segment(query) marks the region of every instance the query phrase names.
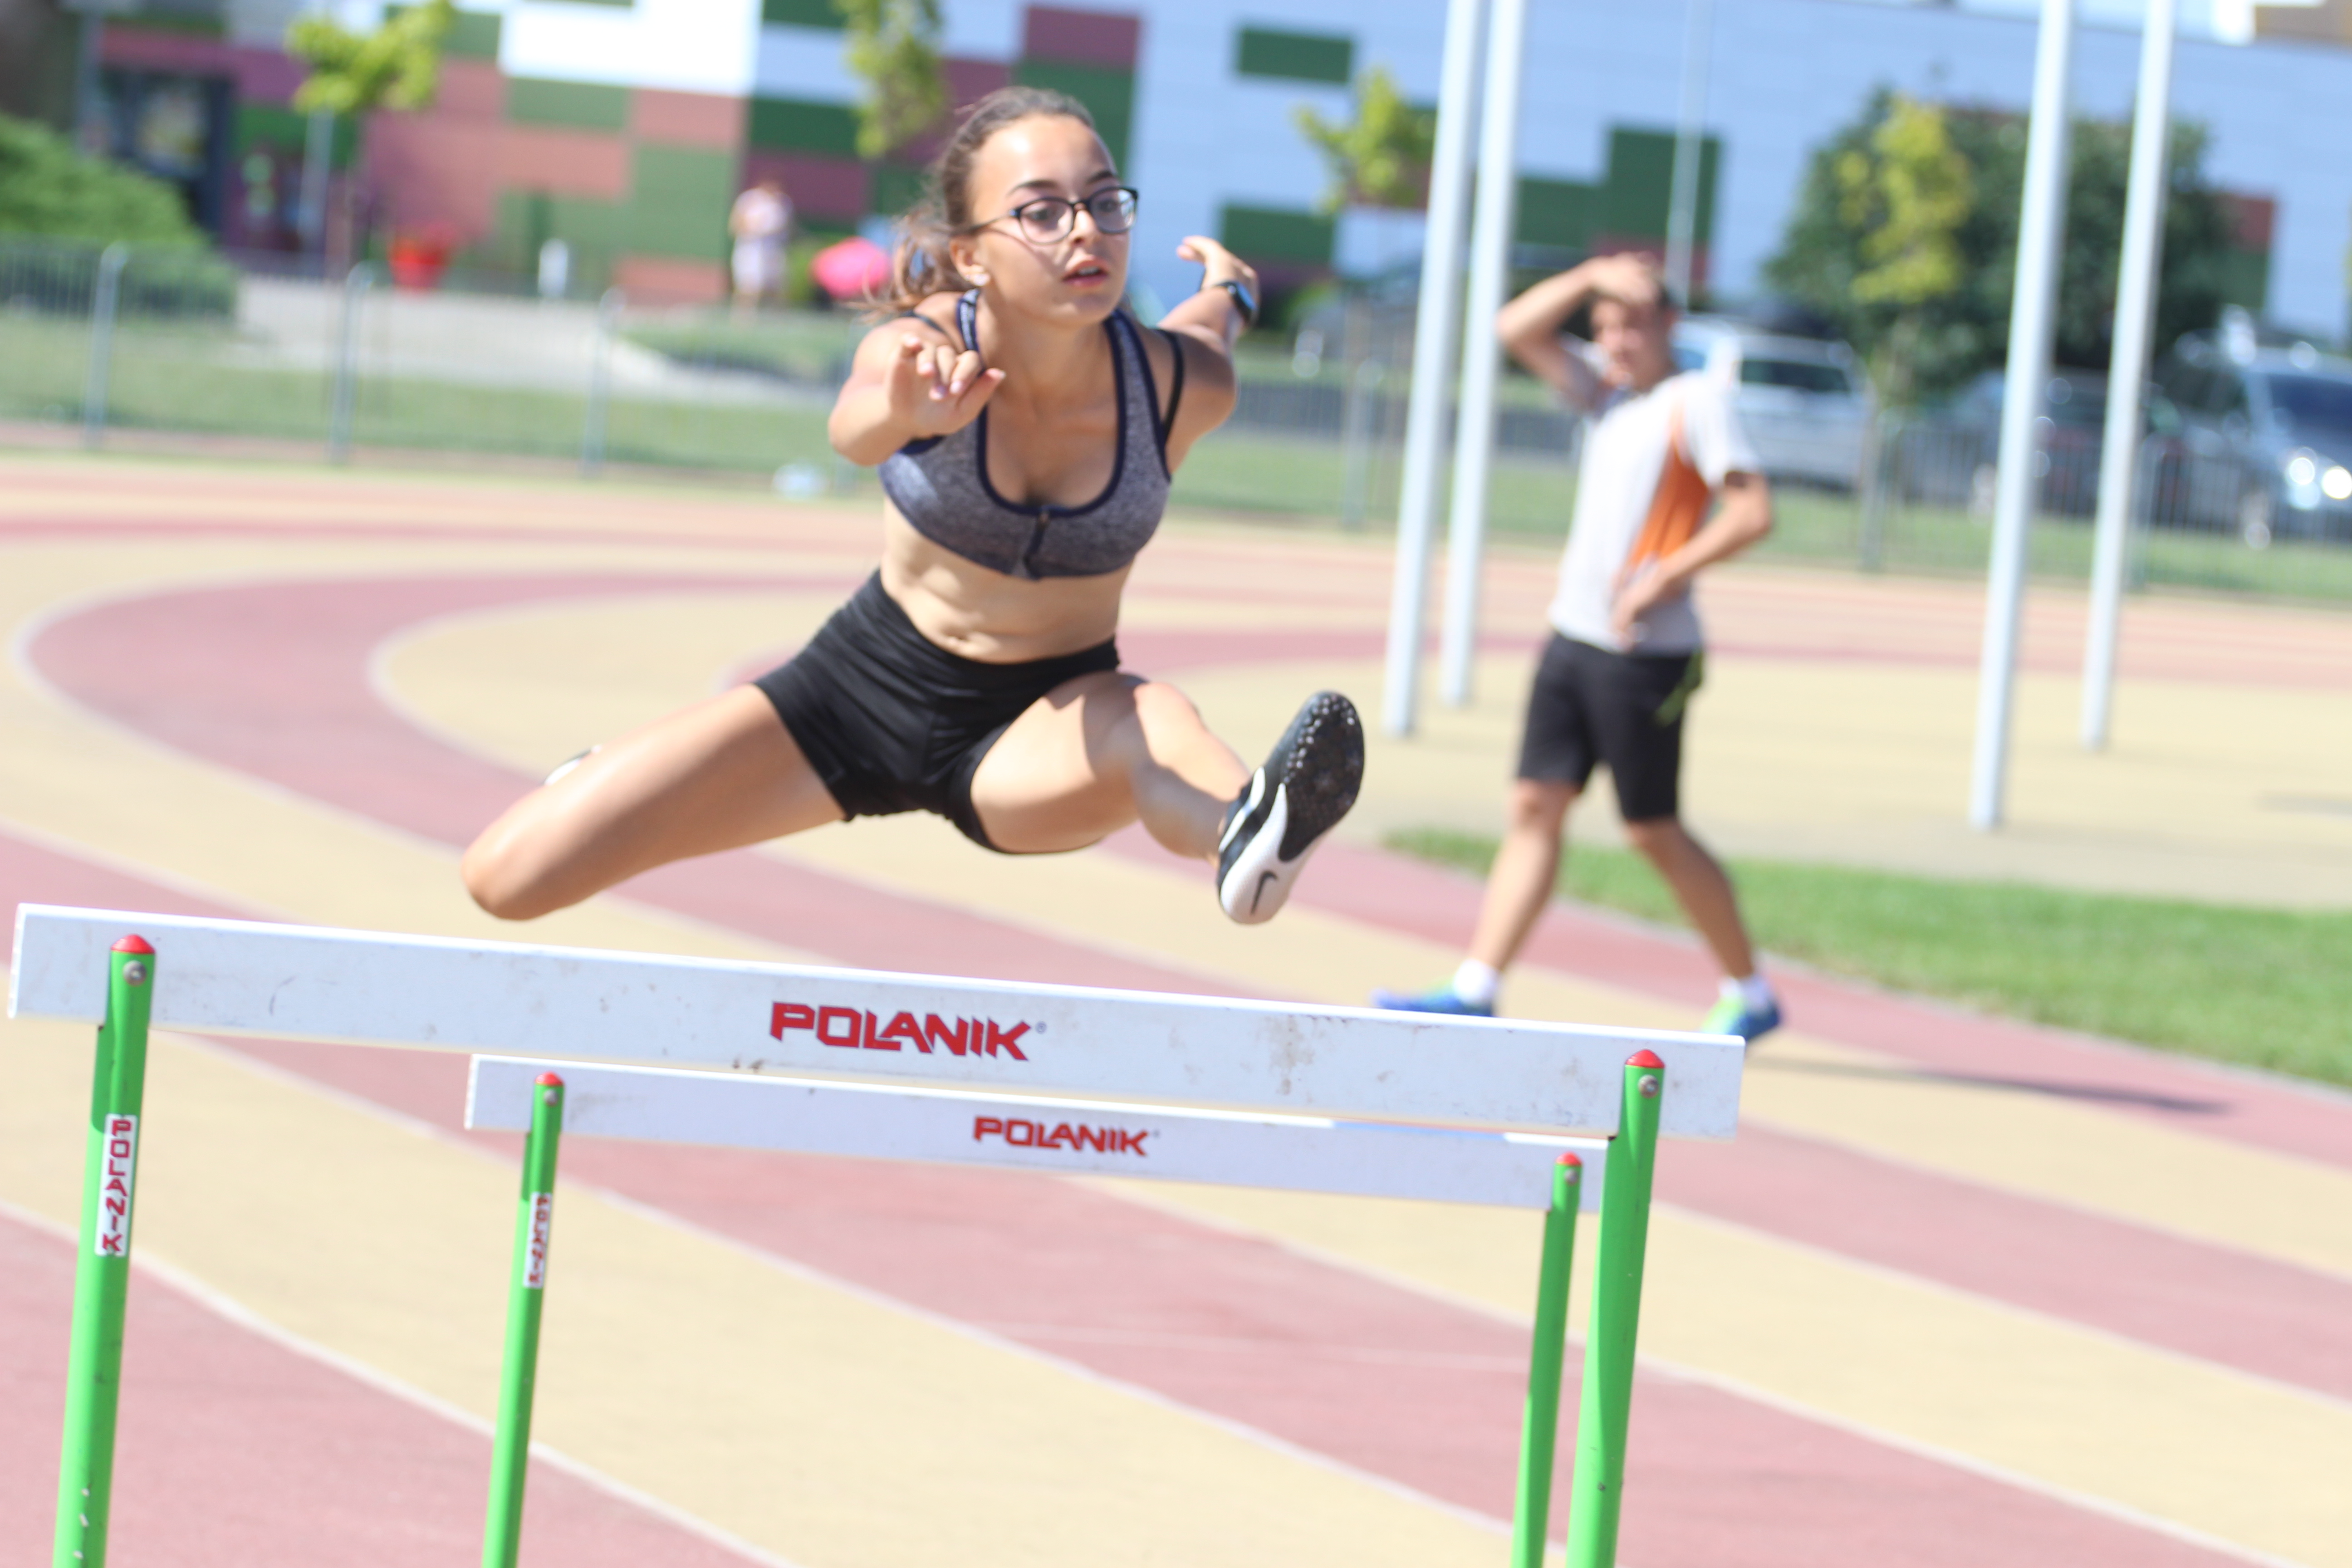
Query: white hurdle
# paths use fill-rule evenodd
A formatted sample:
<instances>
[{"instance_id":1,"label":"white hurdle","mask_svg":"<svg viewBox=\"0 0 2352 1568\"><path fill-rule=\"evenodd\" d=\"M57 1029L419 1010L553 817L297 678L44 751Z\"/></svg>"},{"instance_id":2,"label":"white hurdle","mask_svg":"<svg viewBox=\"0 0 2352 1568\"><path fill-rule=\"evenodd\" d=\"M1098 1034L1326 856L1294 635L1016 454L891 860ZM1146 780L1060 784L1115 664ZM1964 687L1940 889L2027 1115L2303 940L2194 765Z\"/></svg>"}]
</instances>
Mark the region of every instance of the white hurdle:
<instances>
[{"instance_id":1,"label":"white hurdle","mask_svg":"<svg viewBox=\"0 0 2352 1568\"><path fill-rule=\"evenodd\" d=\"M1614 1131L1627 1057L1647 1048L1664 1062L1664 1133L1721 1140L1735 1131L1743 1049L1734 1037L1504 1020L1469 1020L1352 1008L633 954L25 904L18 909L10 1013L97 1022L105 1015L108 951L124 931L137 931L167 955L152 1004L157 1027L660 1067L913 1080L940 1086L1559 1131Z\"/></svg>"},{"instance_id":2,"label":"white hurdle","mask_svg":"<svg viewBox=\"0 0 2352 1568\"><path fill-rule=\"evenodd\" d=\"M541 1074L554 1068L565 1085L562 1133L667 1143L896 1160L1069 1174L1101 1175L1536 1209L1548 1208L1559 1156L1572 1152L1583 1162L1582 1208L1597 1213L1607 1142L1592 1139L943 1089L477 1057L472 1063L466 1123L471 1129L529 1132Z\"/></svg>"},{"instance_id":3,"label":"white hurdle","mask_svg":"<svg viewBox=\"0 0 2352 1568\"><path fill-rule=\"evenodd\" d=\"M766 963L733 963L26 904L18 908L8 1013L98 1025L55 1563L103 1568L149 1027L473 1053L467 1126L527 1131L484 1560L487 1568L515 1564L562 1133L1539 1209L1546 1215L1511 1556L1514 1568L1543 1568L1577 1211L1597 1208L1601 1220L1570 1530L1569 1568L1613 1563L1652 1186L1660 1135L1726 1139L1735 1131L1745 1047L1731 1037L1479 1019Z\"/></svg>"}]
</instances>

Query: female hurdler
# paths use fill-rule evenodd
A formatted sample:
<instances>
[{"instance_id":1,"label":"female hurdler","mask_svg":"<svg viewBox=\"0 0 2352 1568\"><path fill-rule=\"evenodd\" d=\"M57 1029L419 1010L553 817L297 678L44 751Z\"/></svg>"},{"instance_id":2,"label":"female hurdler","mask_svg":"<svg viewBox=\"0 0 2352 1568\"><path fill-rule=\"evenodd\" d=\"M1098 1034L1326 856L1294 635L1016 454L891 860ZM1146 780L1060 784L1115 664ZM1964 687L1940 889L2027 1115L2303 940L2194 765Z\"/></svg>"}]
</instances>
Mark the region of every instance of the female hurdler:
<instances>
[{"instance_id":1,"label":"female hurdler","mask_svg":"<svg viewBox=\"0 0 2352 1568\"><path fill-rule=\"evenodd\" d=\"M1114 637L1127 574L1160 521L1172 473L1194 442L1224 420L1236 400L1232 345L1255 312L1255 273L1213 240L1189 238L1179 253L1206 268L1202 289L1148 331L1122 310L1136 194L1122 186L1083 106L1055 92L1009 88L978 103L937 162L934 192L900 247L894 282L900 314L867 333L829 420L833 447L855 463L878 466L886 499L881 566L793 659L762 677L591 752L511 807L470 846L461 868L468 891L491 914L520 921L566 907L653 867L863 816L929 809L988 848L1016 854L1076 849L1139 819L1167 849L1213 863L1219 903L1234 921L1255 923L1278 910L1309 851L1354 804L1362 771L1361 726L1344 696L1312 696L1255 775L1212 733L1181 691L1120 669Z\"/></svg>"}]
</instances>

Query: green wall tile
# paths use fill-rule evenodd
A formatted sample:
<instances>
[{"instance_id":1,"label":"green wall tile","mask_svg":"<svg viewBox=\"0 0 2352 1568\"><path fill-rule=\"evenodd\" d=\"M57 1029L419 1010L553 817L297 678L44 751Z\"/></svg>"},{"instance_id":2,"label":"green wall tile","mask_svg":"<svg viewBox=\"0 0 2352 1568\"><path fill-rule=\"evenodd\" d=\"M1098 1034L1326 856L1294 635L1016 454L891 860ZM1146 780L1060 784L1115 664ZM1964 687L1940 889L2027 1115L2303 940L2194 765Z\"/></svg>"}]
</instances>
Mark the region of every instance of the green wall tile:
<instances>
[{"instance_id":1,"label":"green wall tile","mask_svg":"<svg viewBox=\"0 0 2352 1568\"><path fill-rule=\"evenodd\" d=\"M502 17L496 14L460 10L456 13L453 26L444 43L443 53L448 57L495 61L498 58L502 31ZM385 14L388 20L409 9L406 5L387 5Z\"/></svg>"},{"instance_id":2,"label":"green wall tile","mask_svg":"<svg viewBox=\"0 0 2352 1568\"><path fill-rule=\"evenodd\" d=\"M855 110L848 105L773 98L753 98L750 108L748 139L751 147L779 152L801 152L855 157L856 151L857 117Z\"/></svg>"},{"instance_id":3,"label":"green wall tile","mask_svg":"<svg viewBox=\"0 0 2352 1568\"><path fill-rule=\"evenodd\" d=\"M539 248L547 239L561 238L571 247L574 289L593 289L609 279L614 259L622 249L628 212L621 204L512 189L500 194L498 203L497 227L490 249L505 267L526 273L535 268Z\"/></svg>"},{"instance_id":4,"label":"green wall tile","mask_svg":"<svg viewBox=\"0 0 2352 1568\"><path fill-rule=\"evenodd\" d=\"M1515 238L1517 243L1579 251L1587 247L1600 206L1601 188L1589 184L1525 176L1518 181L1516 206Z\"/></svg>"},{"instance_id":5,"label":"green wall tile","mask_svg":"<svg viewBox=\"0 0 2352 1568\"><path fill-rule=\"evenodd\" d=\"M507 115L510 122L609 132L625 131L629 121L630 89L612 85L515 77L507 80Z\"/></svg>"},{"instance_id":6,"label":"green wall tile","mask_svg":"<svg viewBox=\"0 0 2352 1568\"><path fill-rule=\"evenodd\" d=\"M1234 68L1239 75L1322 82L1345 85L1352 79L1353 40L1349 37L1298 33L1269 28L1244 26L1238 30Z\"/></svg>"},{"instance_id":7,"label":"green wall tile","mask_svg":"<svg viewBox=\"0 0 2352 1568\"><path fill-rule=\"evenodd\" d=\"M728 249L727 217L736 193L737 159L730 153L703 149L642 146L635 153L631 200L622 231L622 249L633 253L696 259L723 260Z\"/></svg>"},{"instance_id":8,"label":"green wall tile","mask_svg":"<svg viewBox=\"0 0 2352 1568\"><path fill-rule=\"evenodd\" d=\"M1116 164L1123 168L1127 161L1135 98L1133 73L1112 68L1055 61L1026 59L1015 63L1013 78L1017 84L1062 91L1084 103L1095 119L1097 130Z\"/></svg>"},{"instance_id":9,"label":"green wall tile","mask_svg":"<svg viewBox=\"0 0 2352 1568\"><path fill-rule=\"evenodd\" d=\"M236 152L241 157L260 145L273 146L282 153L301 156L308 145L308 116L285 106L239 101L235 122ZM330 153L331 167L340 170L349 167L356 149L356 125L352 120L340 118L335 121Z\"/></svg>"},{"instance_id":10,"label":"green wall tile","mask_svg":"<svg viewBox=\"0 0 2352 1568\"><path fill-rule=\"evenodd\" d=\"M1307 211L1267 208L1226 205L1221 210L1220 238L1224 245L1246 261L1328 266L1332 259L1336 230L1335 219Z\"/></svg>"},{"instance_id":11,"label":"green wall tile","mask_svg":"<svg viewBox=\"0 0 2352 1568\"><path fill-rule=\"evenodd\" d=\"M874 165L871 177L869 205L875 214L896 216L911 209L924 195L927 181L927 170L887 163Z\"/></svg>"},{"instance_id":12,"label":"green wall tile","mask_svg":"<svg viewBox=\"0 0 2352 1568\"><path fill-rule=\"evenodd\" d=\"M1675 137L1672 133L1618 127L1611 131L1609 172L1594 231L1621 238L1664 239L1671 197ZM1703 247L1710 243L1717 174L1721 151L1719 139L1709 136L1702 141L1695 243Z\"/></svg>"},{"instance_id":13,"label":"green wall tile","mask_svg":"<svg viewBox=\"0 0 2352 1568\"><path fill-rule=\"evenodd\" d=\"M839 30L845 28L845 19L831 0L761 0L761 20L764 25L793 26Z\"/></svg>"}]
</instances>

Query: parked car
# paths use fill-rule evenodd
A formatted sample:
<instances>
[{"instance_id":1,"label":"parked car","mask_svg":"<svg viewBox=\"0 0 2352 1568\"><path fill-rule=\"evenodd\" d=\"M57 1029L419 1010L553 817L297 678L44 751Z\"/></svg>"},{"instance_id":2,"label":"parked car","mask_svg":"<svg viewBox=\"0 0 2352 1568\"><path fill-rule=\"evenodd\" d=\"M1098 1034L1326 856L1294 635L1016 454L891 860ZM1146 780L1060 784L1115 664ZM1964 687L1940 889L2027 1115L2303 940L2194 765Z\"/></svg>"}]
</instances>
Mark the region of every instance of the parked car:
<instances>
[{"instance_id":1,"label":"parked car","mask_svg":"<svg viewBox=\"0 0 2352 1568\"><path fill-rule=\"evenodd\" d=\"M2186 334L2158 368L2158 383L2178 418L2182 484L2192 520L2203 525L2234 528L2250 546L2266 546L2274 536L2352 540L2352 361L2321 353L2308 342L2265 346L2248 332L2221 331Z\"/></svg>"},{"instance_id":2,"label":"parked car","mask_svg":"<svg viewBox=\"0 0 2352 1568\"><path fill-rule=\"evenodd\" d=\"M2046 386L2037 432L2034 460L2039 511L2086 517L2095 510L2107 399L2107 380L2102 372L2063 368L2054 371ZM1973 510L1990 512L1998 458L2001 414L2005 400L2006 372L1993 369L1978 375L1932 423L1938 427L1931 451L1918 451L1907 493L1937 492L1937 499L1956 499L1958 470L1967 468L1966 498ZM1944 469L1931 479L1928 470Z\"/></svg>"},{"instance_id":3,"label":"parked car","mask_svg":"<svg viewBox=\"0 0 2352 1568\"><path fill-rule=\"evenodd\" d=\"M1675 326L1673 347L1680 369L1704 369L1732 390L1735 408L1768 477L1851 489L1858 481L1870 397L1852 350L1842 342L1775 334L1729 319L1700 315L1685 318Z\"/></svg>"}]
</instances>

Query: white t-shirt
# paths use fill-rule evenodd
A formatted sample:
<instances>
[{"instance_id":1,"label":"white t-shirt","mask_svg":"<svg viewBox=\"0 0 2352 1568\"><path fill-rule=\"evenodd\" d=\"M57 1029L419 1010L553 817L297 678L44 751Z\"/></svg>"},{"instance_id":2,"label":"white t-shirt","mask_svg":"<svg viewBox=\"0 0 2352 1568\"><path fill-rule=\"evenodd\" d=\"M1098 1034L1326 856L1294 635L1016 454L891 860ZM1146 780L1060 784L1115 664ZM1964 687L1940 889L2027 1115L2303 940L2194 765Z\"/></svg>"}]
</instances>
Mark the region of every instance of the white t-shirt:
<instances>
[{"instance_id":1,"label":"white t-shirt","mask_svg":"<svg viewBox=\"0 0 2352 1568\"><path fill-rule=\"evenodd\" d=\"M1679 655L1701 647L1701 625L1688 591L1655 605L1636 623L1636 641L1620 640L1612 625L1612 607L1629 562L1640 558L1628 582L1685 542L1703 522L1727 473L1760 471L1759 459L1736 418L1727 389L1700 371L1669 377L1645 393L1614 388L1591 417L1585 437L1574 514L1549 620L1565 637L1617 652Z\"/></svg>"}]
</instances>

